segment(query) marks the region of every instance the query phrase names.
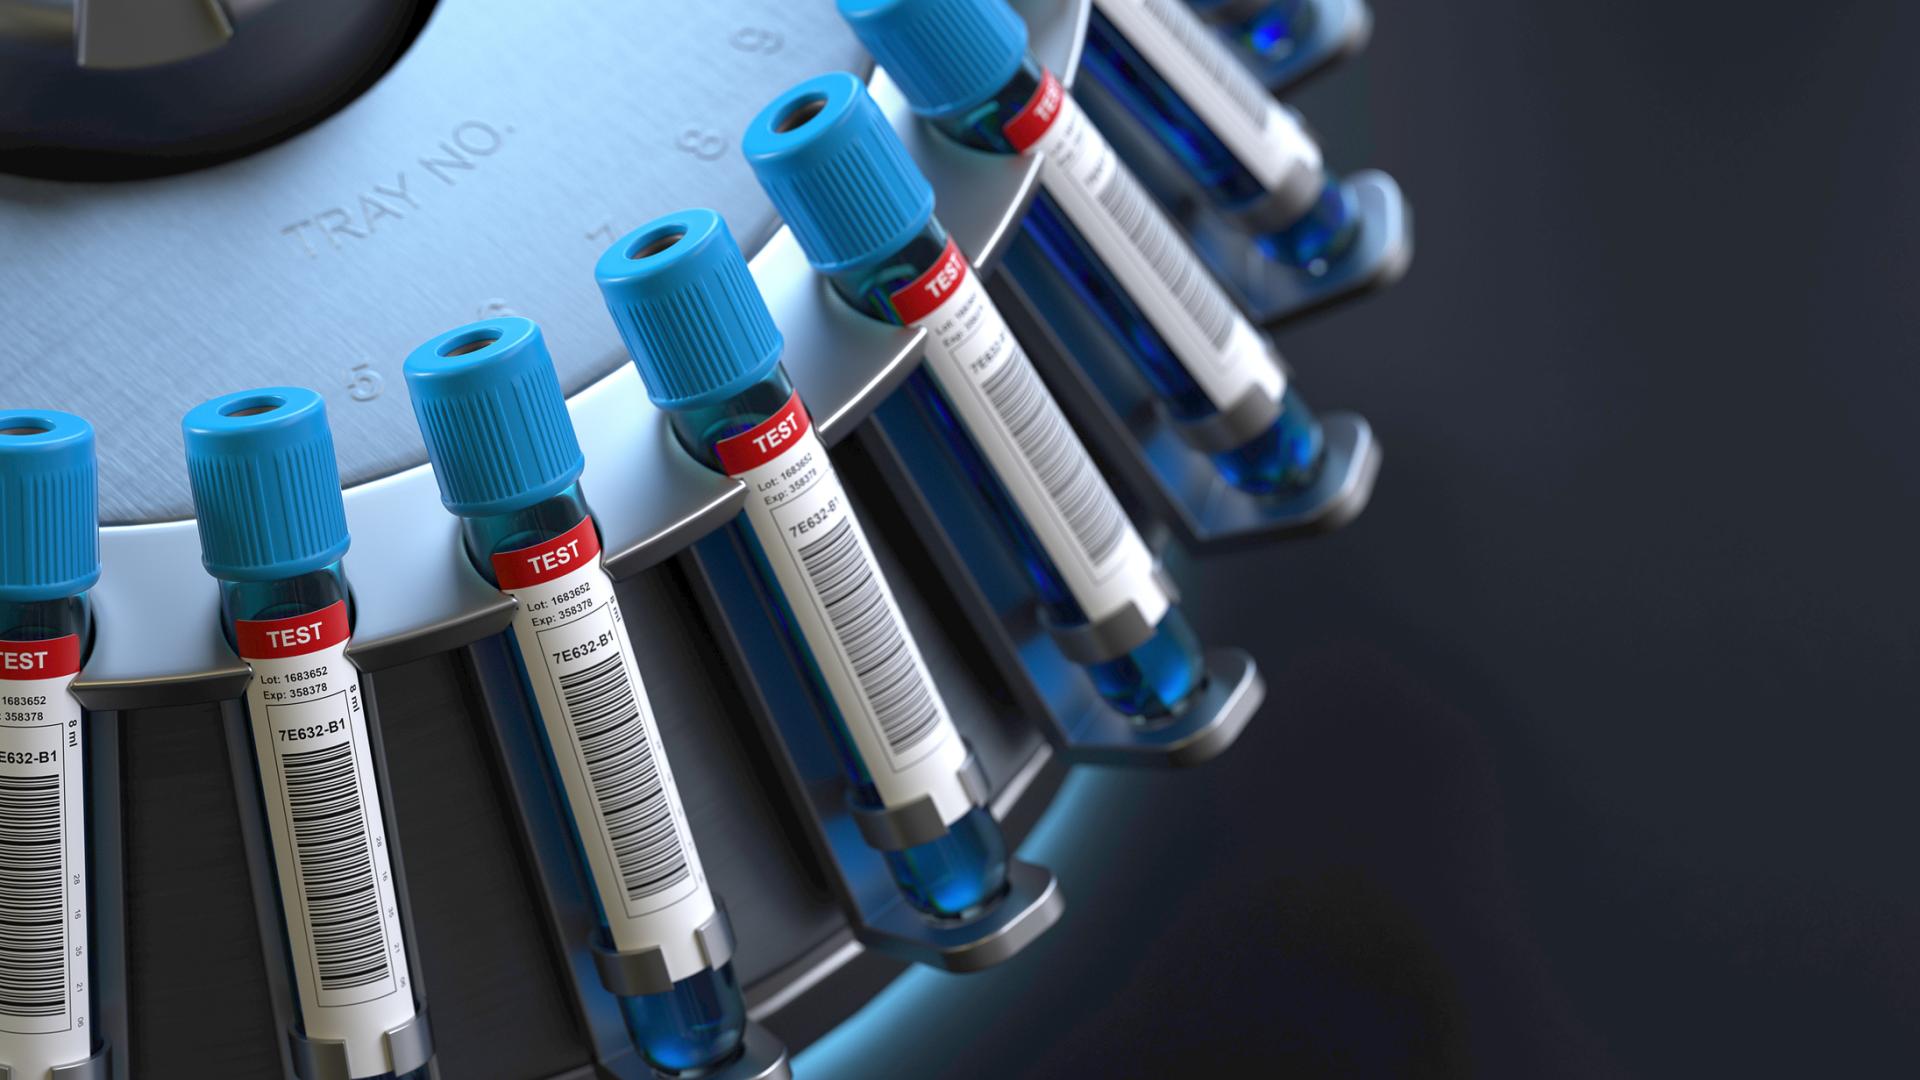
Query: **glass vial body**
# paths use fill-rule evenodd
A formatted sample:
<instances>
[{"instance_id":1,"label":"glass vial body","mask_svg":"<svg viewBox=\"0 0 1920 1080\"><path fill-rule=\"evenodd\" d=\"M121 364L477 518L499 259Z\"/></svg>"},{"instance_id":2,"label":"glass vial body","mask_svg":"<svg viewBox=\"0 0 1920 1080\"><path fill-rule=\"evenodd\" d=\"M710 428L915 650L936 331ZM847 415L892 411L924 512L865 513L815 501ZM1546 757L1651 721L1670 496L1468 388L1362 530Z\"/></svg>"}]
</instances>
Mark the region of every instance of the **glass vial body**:
<instances>
[{"instance_id":1,"label":"glass vial body","mask_svg":"<svg viewBox=\"0 0 1920 1080\"><path fill-rule=\"evenodd\" d=\"M948 832L938 839L906 850L882 852L893 879L905 898L920 912L936 919L967 920L984 912L1006 890L1007 850L998 825L984 807L971 807L947 824ZM697 460L718 472L732 473L720 455L719 444L744 435L780 416L797 402L784 368L776 364L764 377L723 401L668 412L677 440ZM837 701L793 609L793 601L778 584L765 544L754 527L744 531L785 626L786 636L806 662L818 706L828 718L832 740L857 801L871 808L886 805ZM830 473L831 467L822 451L813 466ZM761 497L749 481L749 499Z\"/></svg>"},{"instance_id":2,"label":"glass vial body","mask_svg":"<svg viewBox=\"0 0 1920 1080\"><path fill-rule=\"evenodd\" d=\"M1059 273L1109 336L1126 350L1176 422L1200 420L1218 411L1188 375L1148 320L1044 192L1036 195L1022 230ZM1240 446L1208 455L1218 471L1232 486L1256 495L1283 495L1304 490L1317 480L1323 459L1324 435L1318 419L1290 383L1281 398L1279 415L1265 431Z\"/></svg>"},{"instance_id":3,"label":"glass vial body","mask_svg":"<svg viewBox=\"0 0 1920 1080\"><path fill-rule=\"evenodd\" d=\"M1284 158L1309 153L1314 172L1318 174L1317 191L1304 208L1274 190L1281 178L1263 182L1179 89L1153 65L1096 3L1090 15L1084 60L1086 70L1181 167L1214 205L1246 222L1257 246L1270 258L1314 274L1324 273L1354 242L1360 222L1356 198L1338 177L1319 166L1318 149L1303 141L1292 116L1269 117L1242 137L1255 150ZM1203 70L1195 66L1188 76L1212 86L1241 89L1240 113L1229 120L1246 126L1246 113L1280 111L1264 90L1237 70ZM1178 52L1179 36L1156 24L1153 31L1169 35L1163 45ZM1220 49L1212 59L1218 67L1236 63ZM1210 33L1198 20L1188 20L1190 33Z\"/></svg>"},{"instance_id":4,"label":"glass vial body","mask_svg":"<svg viewBox=\"0 0 1920 1080\"><path fill-rule=\"evenodd\" d=\"M1256 0L1249 3L1232 0L1216 0L1210 3L1197 3L1193 6L1201 16L1219 27L1229 39L1252 54L1259 70L1271 70L1292 58L1301 44L1319 26L1320 14L1318 5L1312 0Z\"/></svg>"},{"instance_id":5,"label":"glass vial body","mask_svg":"<svg viewBox=\"0 0 1920 1080\"><path fill-rule=\"evenodd\" d=\"M1064 558L1099 559L1114 599L1128 591L1146 609L1163 608L1150 639L1121 655L1086 667L1097 692L1117 710L1141 722L1155 722L1180 712L1205 685L1200 644L1184 617L1152 575L1152 558L997 312L937 220L932 220L896 254L867 267L830 275L837 293L874 319L903 324L902 298L920 282L946 290L937 309L914 322L928 324L930 334L958 338L963 346L932 339L927 346L934 375L924 369L912 375L907 389L924 417L942 437L1020 562L1051 622L1063 627L1084 627L1090 620L1085 606L952 400L945 381L967 378L968 363L952 351L964 346L975 364L990 365L1001 351L1011 354L977 392L970 383L956 389L987 402L1009 431L1026 431L1027 443L1013 442L1041 482L1032 493L1040 511L1069 522L1065 503L1073 499L1087 532L1098 532L1092 544L1070 529L1055 530ZM947 328L948 320L971 319L975 328ZM989 421L988 438L1002 437ZM949 304L961 308L942 321ZM1044 485L1050 475L1059 496Z\"/></svg>"},{"instance_id":6,"label":"glass vial body","mask_svg":"<svg viewBox=\"0 0 1920 1080\"><path fill-rule=\"evenodd\" d=\"M745 1006L730 963L697 971L675 982L670 991L620 998L620 1007L635 1041L654 1068L673 1075L696 1075L729 1062L740 1050L747 1023ZM712 906L689 839L677 855L661 844L640 845L641 832L650 829L663 836L684 826L670 777L643 788L643 805L617 818L623 807L583 814L563 782L558 783L577 853L594 877L616 875L615 893L625 888L634 862L652 857L674 868L673 881L658 870L650 872L662 883L642 886L650 895L700 907L693 915L710 918ZM504 589L495 559L537 549L592 525L590 511L577 482L557 494L518 511L459 517L463 542L469 561L490 584ZM647 749L629 741L635 732L610 726L604 710L595 718L569 716L576 729L568 738L570 748L595 740L594 751L580 750L586 762L582 778L589 789L613 784L630 793L632 778L621 771L619 752L643 765ZM569 664L564 680L586 677L573 692L597 703L617 691L577 666ZM597 879L592 894L600 932L618 947L608 916L606 886ZM597 835L607 829L610 866L602 868L590 854L581 830ZM607 596L593 596L605 610L609 627L620 619L603 570L588 590L605 583ZM545 716L541 741L556 777L564 773ZM524 641L519 670L529 702L543 702L533 687ZM639 698L644 692L636 683L628 728L640 726ZM606 659L606 645L591 636L582 643ZM587 559L599 566L597 538ZM516 618L514 633L533 632ZM570 576L550 587L571 585ZM641 729L636 737L645 742L649 734ZM540 618L559 619L558 611Z\"/></svg>"},{"instance_id":7,"label":"glass vial body","mask_svg":"<svg viewBox=\"0 0 1920 1080\"><path fill-rule=\"evenodd\" d=\"M1125 286L1109 261L1101 257L1048 184L1037 194L1021 228L1095 317L1115 346L1130 360L1177 423L1203 420L1220 413L1219 394L1200 384L1193 367L1163 333L1139 296ZM1317 420L1290 386L1261 339L1262 357L1250 365L1253 387L1273 380L1280 414L1267 429L1238 446L1209 455L1218 472L1232 485L1255 495L1284 495L1306 489L1318 475L1324 441ZM1022 118L1045 106L1055 118L1075 108L1054 79L1028 55L1005 85L990 98L973 107L930 119L935 126L964 144L990 152L1013 154L1022 152L1007 132ZM1245 341L1244 318L1221 299L1220 319L1231 320L1230 338ZM1110 183L1130 185L1141 200L1147 198L1116 160Z\"/></svg>"},{"instance_id":8,"label":"glass vial body","mask_svg":"<svg viewBox=\"0 0 1920 1080\"><path fill-rule=\"evenodd\" d=\"M90 642L90 606L86 593L49 600L0 601L0 693L6 705L0 731L0 856L5 899L0 908L8 930L0 942L0 973L5 975L5 992L0 994L0 1063L11 1067L13 1076L44 1080L54 1068L86 1061L93 1051L89 922L92 878L87 857L87 789L82 709L69 690Z\"/></svg>"},{"instance_id":9,"label":"glass vial body","mask_svg":"<svg viewBox=\"0 0 1920 1080\"><path fill-rule=\"evenodd\" d=\"M301 1030L310 1037L346 1041L354 1076L391 1077L392 1072L362 1071L362 1062L384 1057L384 1034L415 1016L407 947L400 924L385 819L374 778L368 727L356 670L344 656L351 621L350 596L342 565L338 563L276 580L220 580L223 621L229 641L254 670L246 701L274 857L284 937L295 978L295 1005ZM399 1080L426 1080L430 1066L422 1065Z\"/></svg>"}]
</instances>

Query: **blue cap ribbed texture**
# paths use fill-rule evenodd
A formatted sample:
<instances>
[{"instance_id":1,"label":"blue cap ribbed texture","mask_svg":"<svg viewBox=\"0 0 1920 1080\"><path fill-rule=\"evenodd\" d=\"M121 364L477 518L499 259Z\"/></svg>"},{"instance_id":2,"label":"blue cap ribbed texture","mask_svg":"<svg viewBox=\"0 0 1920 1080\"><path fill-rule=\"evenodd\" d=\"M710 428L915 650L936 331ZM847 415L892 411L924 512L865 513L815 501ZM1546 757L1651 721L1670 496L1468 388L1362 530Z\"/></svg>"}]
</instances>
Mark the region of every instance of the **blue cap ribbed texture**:
<instances>
[{"instance_id":1,"label":"blue cap ribbed texture","mask_svg":"<svg viewBox=\"0 0 1920 1080\"><path fill-rule=\"evenodd\" d=\"M51 410L0 410L0 600L15 602L45 601L76 595L90 588L99 578L95 437L91 426L79 417Z\"/></svg>"},{"instance_id":2,"label":"blue cap ribbed texture","mask_svg":"<svg viewBox=\"0 0 1920 1080\"><path fill-rule=\"evenodd\" d=\"M621 238L604 253L596 267L596 278L608 308L652 401L664 409L692 408L722 402L766 377L778 363L784 341L723 218L709 209L692 209L660 217Z\"/></svg>"},{"instance_id":3,"label":"blue cap ribbed texture","mask_svg":"<svg viewBox=\"0 0 1920 1080\"><path fill-rule=\"evenodd\" d=\"M742 150L774 205L794 233L813 267L831 274L893 255L928 224L934 210L934 191L856 75L838 71L806 80L778 97L749 123Z\"/></svg>"},{"instance_id":4,"label":"blue cap ribbed texture","mask_svg":"<svg viewBox=\"0 0 1920 1080\"><path fill-rule=\"evenodd\" d=\"M182 422L191 490L198 520L204 566L213 576L227 580L276 580L324 568L344 556L350 544L336 460L323 400L313 390L291 387L274 387L229 394L203 403L188 412Z\"/></svg>"},{"instance_id":5,"label":"blue cap ribbed texture","mask_svg":"<svg viewBox=\"0 0 1920 1080\"><path fill-rule=\"evenodd\" d=\"M499 514L527 508L563 491L581 475L584 462L558 378L539 326L526 318L510 317L473 322L435 337L412 351L402 367L444 505L453 513L466 516Z\"/></svg>"},{"instance_id":6,"label":"blue cap ribbed texture","mask_svg":"<svg viewBox=\"0 0 1920 1080\"><path fill-rule=\"evenodd\" d=\"M1016 73L1027 50L1028 27L1004 0L838 0L838 9L878 63L899 86L915 113L937 116L973 107L995 96Z\"/></svg>"}]
</instances>

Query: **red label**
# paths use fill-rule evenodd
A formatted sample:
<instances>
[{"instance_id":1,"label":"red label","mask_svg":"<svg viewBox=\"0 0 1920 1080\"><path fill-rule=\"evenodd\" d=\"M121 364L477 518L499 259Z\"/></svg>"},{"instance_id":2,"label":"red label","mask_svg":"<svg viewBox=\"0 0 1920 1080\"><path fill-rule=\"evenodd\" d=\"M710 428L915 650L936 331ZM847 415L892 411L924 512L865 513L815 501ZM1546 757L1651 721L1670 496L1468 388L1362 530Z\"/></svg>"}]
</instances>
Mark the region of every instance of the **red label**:
<instances>
[{"instance_id":1,"label":"red label","mask_svg":"<svg viewBox=\"0 0 1920 1080\"><path fill-rule=\"evenodd\" d=\"M893 293L891 299L895 310L905 324L914 324L930 315L954 293L965 279L969 264L950 237L942 256L929 270L914 281Z\"/></svg>"},{"instance_id":2,"label":"red label","mask_svg":"<svg viewBox=\"0 0 1920 1080\"><path fill-rule=\"evenodd\" d=\"M1046 71L1040 86L1026 105L1003 125L1003 132L1015 149L1023 153L1045 135L1059 115L1065 94L1064 89L1052 73Z\"/></svg>"},{"instance_id":3,"label":"red label","mask_svg":"<svg viewBox=\"0 0 1920 1080\"><path fill-rule=\"evenodd\" d=\"M811 428L810 418L796 391L785 405L771 417L747 431L715 443L715 450L728 474L736 477L777 458Z\"/></svg>"},{"instance_id":4,"label":"red label","mask_svg":"<svg viewBox=\"0 0 1920 1080\"><path fill-rule=\"evenodd\" d=\"M526 588L559 578L578 569L600 554L601 548L593 520L588 516L564 534L540 544L491 555L492 566L502 589L512 590Z\"/></svg>"},{"instance_id":5,"label":"red label","mask_svg":"<svg viewBox=\"0 0 1920 1080\"><path fill-rule=\"evenodd\" d=\"M81 647L78 635L69 635L60 638L28 642L0 641L0 681L23 681L62 677L75 674L80 670Z\"/></svg>"},{"instance_id":6,"label":"red label","mask_svg":"<svg viewBox=\"0 0 1920 1080\"><path fill-rule=\"evenodd\" d=\"M240 656L247 660L279 659L309 654L347 641L350 635L347 603L343 600L311 614L275 620L236 620L236 631Z\"/></svg>"}]
</instances>

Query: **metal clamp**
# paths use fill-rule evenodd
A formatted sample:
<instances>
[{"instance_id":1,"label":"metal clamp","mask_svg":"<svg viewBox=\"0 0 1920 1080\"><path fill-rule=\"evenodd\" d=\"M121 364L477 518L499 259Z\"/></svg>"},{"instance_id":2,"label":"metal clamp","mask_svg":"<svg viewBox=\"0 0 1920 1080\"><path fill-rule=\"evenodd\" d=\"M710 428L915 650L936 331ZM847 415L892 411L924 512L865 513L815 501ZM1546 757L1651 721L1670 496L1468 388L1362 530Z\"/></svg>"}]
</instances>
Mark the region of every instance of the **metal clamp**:
<instances>
[{"instance_id":1,"label":"metal clamp","mask_svg":"<svg viewBox=\"0 0 1920 1080\"><path fill-rule=\"evenodd\" d=\"M1049 636L1067 659L1082 666L1106 662L1122 656L1150 640L1156 631L1157 622L1149 620L1137 602L1130 600L1120 608L1097 620L1076 626L1064 627L1053 623L1042 610L1039 617ZM1163 566L1156 563L1152 576L1171 604L1180 603L1180 592L1175 582L1166 573Z\"/></svg>"},{"instance_id":2,"label":"metal clamp","mask_svg":"<svg viewBox=\"0 0 1920 1080\"><path fill-rule=\"evenodd\" d=\"M110 1046L104 1046L89 1057L82 1061L55 1067L50 1070L50 1080L110 1080ZM13 1070L11 1066L0 1063L0 1080L13 1080Z\"/></svg>"},{"instance_id":3,"label":"metal clamp","mask_svg":"<svg viewBox=\"0 0 1920 1080\"><path fill-rule=\"evenodd\" d=\"M617 952L597 933L591 944L595 963L603 985L609 992L622 997L642 996L670 992L674 984L663 950L656 946L628 952ZM717 969L729 962L735 951L736 941L730 920L724 907L716 900L715 914L694 930L695 941L709 969Z\"/></svg>"},{"instance_id":4,"label":"metal clamp","mask_svg":"<svg viewBox=\"0 0 1920 1080\"><path fill-rule=\"evenodd\" d=\"M1199 420L1177 422L1174 426L1184 441L1203 453L1212 454L1234 449L1266 431L1281 414L1280 399L1268 396L1259 386L1249 386L1239 399L1227 407Z\"/></svg>"},{"instance_id":5,"label":"metal clamp","mask_svg":"<svg viewBox=\"0 0 1920 1080\"><path fill-rule=\"evenodd\" d=\"M1319 198L1326 181L1324 165L1310 164L1306 159L1295 159L1268 195L1246 209L1224 211L1221 215L1252 235L1276 232L1292 226L1311 210ZM1297 114L1285 106L1280 106L1289 112L1296 123L1303 123Z\"/></svg>"},{"instance_id":6,"label":"metal clamp","mask_svg":"<svg viewBox=\"0 0 1920 1080\"><path fill-rule=\"evenodd\" d=\"M350 1068L345 1041L329 1039L312 1039L297 1031L288 1031L288 1037L295 1075L302 1080L352 1080L353 1074ZM393 1075L400 1076L418 1069L433 1058L433 1044L430 1024L426 1011L422 1009L407 1021L385 1032L383 1038Z\"/></svg>"},{"instance_id":7,"label":"metal clamp","mask_svg":"<svg viewBox=\"0 0 1920 1080\"><path fill-rule=\"evenodd\" d=\"M849 796L848 809L868 846L883 851L901 851L937 840L948 833L948 828L930 796L923 796L903 806L874 808L858 804ZM978 760L970 749L957 771L958 780L973 806L987 806L991 796L990 786Z\"/></svg>"},{"instance_id":8,"label":"metal clamp","mask_svg":"<svg viewBox=\"0 0 1920 1080\"><path fill-rule=\"evenodd\" d=\"M1084 666L1105 662L1122 656L1150 640L1155 632L1155 625L1135 601L1129 600L1118 609L1099 619L1075 626L1059 626L1041 613L1041 621L1054 643L1071 662Z\"/></svg>"},{"instance_id":9,"label":"metal clamp","mask_svg":"<svg viewBox=\"0 0 1920 1080\"><path fill-rule=\"evenodd\" d=\"M854 927L856 937L868 947L903 960L928 964L956 973L979 971L1011 959L1060 919L1065 903L1056 878L1049 870L1014 858L1008 862L1007 891L975 920L957 924L931 920L902 899L891 899L881 908L863 910L863 921Z\"/></svg>"}]
</instances>

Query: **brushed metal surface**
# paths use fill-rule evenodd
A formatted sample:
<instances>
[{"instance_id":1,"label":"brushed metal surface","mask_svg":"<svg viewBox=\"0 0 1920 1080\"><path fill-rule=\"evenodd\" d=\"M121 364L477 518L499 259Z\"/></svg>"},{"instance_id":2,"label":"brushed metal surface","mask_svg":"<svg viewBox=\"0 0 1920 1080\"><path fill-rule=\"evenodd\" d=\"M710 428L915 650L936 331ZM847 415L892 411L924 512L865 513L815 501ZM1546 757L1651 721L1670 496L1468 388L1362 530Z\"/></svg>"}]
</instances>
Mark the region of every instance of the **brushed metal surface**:
<instances>
[{"instance_id":1,"label":"brushed metal surface","mask_svg":"<svg viewBox=\"0 0 1920 1080\"><path fill-rule=\"evenodd\" d=\"M358 484L346 497L355 544L347 559L358 611L354 655L367 677L396 837L407 840L408 931L435 986L430 998L445 1074L578 1075L566 1010L537 954L544 940L536 896L549 891L526 867L483 753L486 723L470 713L454 660L426 657L498 630L508 610L468 569L424 465ZM261 837L244 835L252 781L238 748L237 704L154 710L160 703L234 698L248 674L219 638L216 590L201 569L191 521L111 527L104 536L107 569L97 595L100 633L83 687L95 709L117 700L148 707L124 725L129 737L129 857L130 931L139 986L129 1008L145 1025L168 1023L121 1044L141 1074L180 1075L204 1065L219 1075L286 1075L284 986L262 994L255 972L274 979L273 940L248 930L269 907L246 868L261 861ZM760 1017L802 994L862 951L805 859L779 824L788 804L742 751L740 734L685 701L709 676L689 660L686 615L666 602L676 569L657 563L738 513L740 489L679 455L608 330L600 350L570 351L611 371L570 398L589 460L586 482L628 610L650 690L677 704L661 716L707 863L743 930L736 966ZM758 279L787 335L794 378L842 435L915 365L918 336L863 320L826 295L769 214L758 237L741 228ZM944 640L940 605L906 588L901 600L991 777L1002 779L992 806L998 817L1051 795L1033 781L1052 753L1022 718L993 708L973 657ZM977 263L996 255L1031 193L1036 167L923 139L904 109L893 113L940 190L943 219ZM1036 19L1035 44L1051 67L1069 72L1084 16L1082 0L1040 0L1019 5ZM17 181L0 179L0 311L11 315L21 281L40 289L39 277L15 242ZM1030 915L985 949L961 950L960 966L988 962L1058 916L1058 891L1036 880ZM198 942L174 934L186 912L236 930L217 943L227 962L189 971ZM158 347L97 359L100 371L177 355ZM146 447L133 469L176 470L179 449ZM605 321L583 260L573 281L598 326ZM181 1011L208 1008L229 1021L213 1040ZM9 375L41 354L0 344L0 370ZM503 276L540 281L540 266L500 263ZM503 988L488 978L532 974L538 985ZM179 361L180 377L201 378L197 354ZM83 382L70 353L47 360ZM757 1075L780 1076L786 1066L772 1053ZM182 996L180 978L209 980L225 978ZM246 313L262 324L288 313ZM114 438L111 416L101 421L103 441ZM234 294L252 291L237 270Z\"/></svg>"},{"instance_id":2,"label":"brushed metal surface","mask_svg":"<svg viewBox=\"0 0 1920 1080\"><path fill-rule=\"evenodd\" d=\"M618 341L591 280L592 263L606 243L651 216L692 204L725 213L750 252L771 233L775 217L735 147L742 127L769 97L799 79L835 66L865 70L864 56L828 0L744 0L662 9L612 0L546 6L498 0L444 0L401 60L369 92L307 132L252 156L186 175L114 184L81 184L0 176L0 317L12 330L2 355L12 398L86 414L100 431L102 520L119 525L190 516L177 420L194 403L239 386L306 384L326 395L347 485L405 470L425 460L398 369L409 349L448 326L489 314L516 311L541 320L570 394L621 366Z\"/></svg>"},{"instance_id":3,"label":"brushed metal surface","mask_svg":"<svg viewBox=\"0 0 1920 1080\"><path fill-rule=\"evenodd\" d=\"M653 408L605 317L582 260L572 299L557 319L538 309L561 368L608 372L569 400L589 466L582 480L600 521L610 569L617 578L641 572L733 517L742 503L740 485L699 466L676 448L664 417ZM104 618L78 688L93 709L216 700L236 694L247 672L220 637L216 593L201 569L191 521L110 527L103 531L103 575L94 595ZM511 609L468 568L427 467L420 465L349 489L346 500L355 545L347 560L356 600L354 660L370 671L468 644L506 625ZM919 332L890 327L853 312L812 274L790 233L772 220L751 268L788 341L786 362L830 444L852 430L917 365ZM1039 162L970 152L924 130L882 76L876 92L940 194L941 219L976 263L994 258L1004 245L1033 191ZM116 413L101 419L103 515L111 515L115 468L148 471L162 484L182 477L176 419L163 424L168 445L127 446ZM353 372L361 391L378 390L377 397L331 409L345 472L361 405L398 412L383 430L390 444L420 445L398 378L376 383L377 367ZM1041 58L1061 72L1076 58L1086 13L1074 0L1038 0L1024 5ZM0 346L0 370L21 372L20 397L45 402L28 376L45 381L55 369L113 403L129 387L109 377L126 364L101 357L93 376L65 361L38 365L19 341ZM4 288L24 264L27 245L0 248L0 312L25 303ZM4 201L17 184L62 187L0 177L0 226L19 205ZM539 261L503 260L496 270L540 276ZM585 349L567 348L561 336L572 333L596 342ZM173 181L155 181L100 190L125 191ZM192 378L215 378L197 366L185 366ZM399 308L420 297L396 295ZM256 384L279 376L247 375Z\"/></svg>"}]
</instances>

